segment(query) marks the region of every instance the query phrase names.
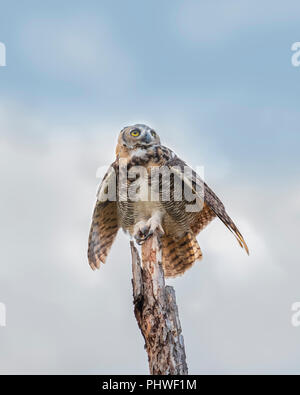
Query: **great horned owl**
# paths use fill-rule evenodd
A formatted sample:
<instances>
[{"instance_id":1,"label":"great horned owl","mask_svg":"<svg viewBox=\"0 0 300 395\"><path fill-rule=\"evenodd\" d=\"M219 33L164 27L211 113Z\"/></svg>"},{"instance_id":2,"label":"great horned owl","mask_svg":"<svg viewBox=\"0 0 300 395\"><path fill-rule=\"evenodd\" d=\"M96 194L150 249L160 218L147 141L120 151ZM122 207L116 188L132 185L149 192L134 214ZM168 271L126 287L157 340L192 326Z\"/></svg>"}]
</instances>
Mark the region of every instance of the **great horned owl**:
<instances>
[{"instance_id":1,"label":"great horned owl","mask_svg":"<svg viewBox=\"0 0 300 395\"><path fill-rule=\"evenodd\" d=\"M112 164L104 177L99 189L98 198L95 208L89 237L88 256L90 266L94 270L100 267L101 262L105 263L107 255L120 227L134 238L140 245L156 231L160 236L162 245L162 263L166 277L172 277L183 274L196 261L202 258L202 253L195 236L202 230L217 216L235 236L241 246L249 253L248 248L240 232L226 212L223 204L214 193L192 169L171 150L161 144L158 134L148 126L140 124L124 128L120 133L116 150L116 159ZM192 198L186 199L185 194L181 194L181 199L174 193L175 185L180 186L191 194ZM170 174L169 181L165 181L160 169L168 169ZM135 183L138 198L130 196L130 187ZM158 177L153 182L153 169L157 171ZM193 203L193 210L186 210ZM153 193L157 199L151 198ZM128 174L133 170L133 176ZM122 185L121 179L126 180Z\"/></svg>"}]
</instances>

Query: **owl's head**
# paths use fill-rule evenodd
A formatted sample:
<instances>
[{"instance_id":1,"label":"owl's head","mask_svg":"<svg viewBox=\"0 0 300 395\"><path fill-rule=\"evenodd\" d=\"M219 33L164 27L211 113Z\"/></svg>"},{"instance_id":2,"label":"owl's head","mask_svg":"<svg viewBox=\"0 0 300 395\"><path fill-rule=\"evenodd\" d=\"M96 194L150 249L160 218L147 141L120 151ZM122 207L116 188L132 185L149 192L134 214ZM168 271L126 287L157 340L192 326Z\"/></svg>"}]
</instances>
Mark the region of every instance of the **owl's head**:
<instances>
[{"instance_id":1,"label":"owl's head","mask_svg":"<svg viewBox=\"0 0 300 395\"><path fill-rule=\"evenodd\" d=\"M156 132L151 128L145 125L141 124L137 124L135 125L126 127L121 130L118 141L118 145L123 146L130 149L137 148L135 147L147 148L153 145L160 145L160 139Z\"/></svg>"}]
</instances>

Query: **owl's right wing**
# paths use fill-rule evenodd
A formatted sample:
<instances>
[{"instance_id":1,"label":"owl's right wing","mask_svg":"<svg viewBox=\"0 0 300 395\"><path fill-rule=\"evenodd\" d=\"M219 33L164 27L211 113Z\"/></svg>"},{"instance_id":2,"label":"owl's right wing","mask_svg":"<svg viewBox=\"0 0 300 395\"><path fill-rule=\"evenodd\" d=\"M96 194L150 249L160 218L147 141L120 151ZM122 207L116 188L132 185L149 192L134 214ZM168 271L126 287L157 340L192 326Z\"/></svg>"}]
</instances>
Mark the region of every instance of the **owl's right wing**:
<instances>
[{"instance_id":1,"label":"owl's right wing","mask_svg":"<svg viewBox=\"0 0 300 395\"><path fill-rule=\"evenodd\" d=\"M88 257L89 263L92 269L100 268L100 264L105 262L109 251L118 232L119 226L118 221L116 195L116 165L115 161L110 167L103 179L97 194L97 200L94 211L92 221L89 237L88 248Z\"/></svg>"}]
</instances>

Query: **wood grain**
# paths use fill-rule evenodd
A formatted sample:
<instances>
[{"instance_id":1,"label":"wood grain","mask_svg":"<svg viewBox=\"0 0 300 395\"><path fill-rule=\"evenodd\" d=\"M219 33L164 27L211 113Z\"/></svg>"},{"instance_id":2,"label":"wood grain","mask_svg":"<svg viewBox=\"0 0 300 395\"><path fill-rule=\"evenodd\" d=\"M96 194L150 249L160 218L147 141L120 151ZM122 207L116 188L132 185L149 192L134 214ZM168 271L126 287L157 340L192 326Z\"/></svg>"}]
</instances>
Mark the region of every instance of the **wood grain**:
<instances>
[{"instance_id":1,"label":"wood grain","mask_svg":"<svg viewBox=\"0 0 300 395\"><path fill-rule=\"evenodd\" d=\"M131 242L132 266L133 279L132 280L134 304L134 311L137 322L145 341L145 346L148 356L150 374L155 375L187 375L188 371L183 336L176 301L174 288L170 286L165 286L165 282L161 256L161 246L160 241L157 235L154 235L142 245L142 263L138 252L133 242Z\"/></svg>"}]
</instances>

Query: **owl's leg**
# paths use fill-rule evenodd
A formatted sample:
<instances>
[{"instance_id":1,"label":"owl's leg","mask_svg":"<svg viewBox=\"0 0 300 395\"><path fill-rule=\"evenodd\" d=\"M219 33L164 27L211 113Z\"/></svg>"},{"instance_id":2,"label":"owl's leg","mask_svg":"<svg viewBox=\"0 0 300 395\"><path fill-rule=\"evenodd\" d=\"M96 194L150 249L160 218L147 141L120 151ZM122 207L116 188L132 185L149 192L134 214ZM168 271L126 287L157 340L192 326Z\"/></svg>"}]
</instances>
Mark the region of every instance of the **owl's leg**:
<instances>
[{"instance_id":1,"label":"owl's leg","mask_svg":"<svg viewBox=\"0 0 300 395\"><path fill-rule=\"evenodd\" d=\"M158 211L154 212L150 219L147 221L140 221L135 225L134 230L134 236L136 240L139 245L143 244L144 242L156 232L160 236L164 234L164 231L161 224L162 222L162 214Z\"/></svg>"},{"instance_id":2,"label":"owl's leg","mask_svg":"<svg viewBox=\"0 0 300 395\"><path fill-rule=\"evenodd\" d=\"M162 226L162 213L158 211L157 211L155 212L154 212L150 219L147 221L147 225L149 228L149 233L148 237L149 237L155 233L156 231L160 237L161 236L165 233Z\"/></svg>"},{"instance_id":3,"label":"owl's leg","mask_svg":"<svg viewBox=\"0 0 300 395\"><path fill-rule=\"evenodd\" d=\"M146 220L142 220L138 222L137 222L134 227L133 235L136 240L136 241L140 246L147 238L147 236L149 229L148 225L147 227L147 222Z\"/></svg>"}]
</instances>

